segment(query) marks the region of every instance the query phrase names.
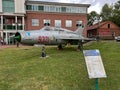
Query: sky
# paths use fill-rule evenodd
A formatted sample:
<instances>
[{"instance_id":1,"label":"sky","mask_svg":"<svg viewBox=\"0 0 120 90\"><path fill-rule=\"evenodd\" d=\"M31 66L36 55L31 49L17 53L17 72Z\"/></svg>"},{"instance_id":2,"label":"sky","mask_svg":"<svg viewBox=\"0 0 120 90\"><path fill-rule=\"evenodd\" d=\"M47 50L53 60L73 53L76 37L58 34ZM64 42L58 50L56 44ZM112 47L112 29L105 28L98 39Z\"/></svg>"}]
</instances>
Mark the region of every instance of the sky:
<instances>
[{"instance_id":1,"label":"sky","mask_svg":"<svg viewBox=\"0 0 120 90\"><path fill-rule=\"evenodd\" d=\"M107 4L111 5L117 2L119 0L33 0L36 1L43 1L56 2L69 3L82 4L90 4L91 5L88 9L88 13L92 12L90 11L96 11L99 15L101 11L101 10L104 5L104 4L108 3Z\"/></svg>"}]
</instances>

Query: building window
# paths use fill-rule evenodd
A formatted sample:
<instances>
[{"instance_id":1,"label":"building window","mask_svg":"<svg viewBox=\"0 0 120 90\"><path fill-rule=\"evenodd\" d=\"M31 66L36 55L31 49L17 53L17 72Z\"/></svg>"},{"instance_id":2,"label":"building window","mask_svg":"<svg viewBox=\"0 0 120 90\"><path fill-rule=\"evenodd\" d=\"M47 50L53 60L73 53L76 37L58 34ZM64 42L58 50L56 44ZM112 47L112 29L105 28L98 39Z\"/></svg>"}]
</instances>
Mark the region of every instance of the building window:
<instances>
[{"instance_id":1,"label":"building window","mask_svg":"<svg viewBox=\"0 0 120 90\"><path fill-rule=\"evenodd\" d=\"M32 5L26 5L26 10L38 11L39 10L40 11L44 11L44 6Z\"/></svg>"},{"instance_id":2,"label":"building window","mask_svg":"<svg viewBox=\"0 0 120 90\"><path fill-rule=\"evenodd\" d=\"M110 28L110 24L108 24L108 30Z\"/></svg>"},{"instance_id":3,"label":"building window","mask_svg":"<svg viewBox=\"0 0 120 90\"><path fill-rule=\"evenodd\" d=\"M44 6L38 6L38 8L40 11L44 11Z\"/></svg>"},{"instance_id":4,"label":"building window","mask_svg":"<svg viewBox=\"0 0 120 90\"><path fill-rule=\"evenodd\" d=\"M76 26L79 27L83 27L83 21L81 19L80 21L76 21Z\"/></svg>"},{"instance_id":5,"label":"building window","mask_svg":"<svg viewBox=\"0 0 120 90\"><path fill-rule=\"evenodd\" d=\"M26 5L26 9L28 10L39 11L49 12L53 12L66 13L87 13L87 7L82 7L70 6L66 6L52 5L46 5L40 4L42 5L35 4L31 4L33 5Z\"/></svg>"},{"instance_id":6,"label":"building window","mask_svg":"<svg viewBox=\"0 0 120 90\"><path fill-rule=\"evenodd\" d=\"M14 0L2 0L2 8L3 12L13 12L11 13L15 12L15 9Z\"/></svg>"},{"instance_id":7,"label":"building window","mask_svg":"<svg viewBox=\"0 0 120 90\"><path fill-rule=\"evenodd\" d=\"M50 26L50 20L48 19L44 19L43 23L44 21L44 26Z\"/></svg>"},{"instance_id":8,"label":"building window","mask_svg":"<svg viewBox=\"0 0 120 90\"><path fill-rule=\"evenodd\" d=\"M56 6L55 8L55 12L61 12L61 7L60 6Z\"/></svg>"},{"instance_id":9,"label":"building window","mask_svg":"<svg viewBox=\"0 0 120 90\"><path fill-rule=\"evenodd\" d=\"M55 20L55 27L61 27L61 20Z\"/></svg>"},{"instance_id":10,"label":"building window","mask_svg":"<svg viewBox=\"0 0 120 90\"><path fill-rule=\"evenodd\" d=\"M32 5L27 5L26 8L26 10L32 10Z\"/></svg>"},{"instance_id":11,"label":"building window","mask_svg":"<svg viewBox=\"0 0 120 90\"><path fill-rule=\"evenodd\" d=\"M72 27L72 20L66 20L66 27Z\"/></svg>"},{"instance_id":12,"label":"building window","mask_svg":"<svg viewBox=\"0 0 120 90\"><path fill-rule=\"evenodd\" d=\"M38 6L36 5L32 5L32 10L34 11L38 11Z\"/></svg>"},{"instance_id":13,"label":"building window","mask_svg":"<svg viewBox=\"0 0 120 90\"><path fill-rule=\"evenodd\" d=\"M39 26L39 19L32 19L32 26Z\"/></svg>"},{"instance_id":14,"label":"building window","mask_svg":"<svg viewBox=\"0 0 120 90\"><path fill-rule=\"evenodd\" d=\"M66 7L61 7L61 12L66 12Z\"/></svg>"}]
</instances>

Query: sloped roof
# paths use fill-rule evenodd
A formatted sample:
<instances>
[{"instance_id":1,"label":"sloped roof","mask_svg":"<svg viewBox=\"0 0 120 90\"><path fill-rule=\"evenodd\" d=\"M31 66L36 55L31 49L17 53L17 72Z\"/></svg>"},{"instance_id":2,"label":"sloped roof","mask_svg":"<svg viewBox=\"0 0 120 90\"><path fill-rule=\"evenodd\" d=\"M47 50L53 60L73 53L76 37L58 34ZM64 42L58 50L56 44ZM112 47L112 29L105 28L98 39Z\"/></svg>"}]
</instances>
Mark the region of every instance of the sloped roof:
<instances>
[{"instance_id":1,"label":"sloped roof","mask_svg":"<svg viewBox=\"0 0 120 90\"><path fill-rule=\"evenodd\" d=\"M112 23L114 22L108 21L103 22L97 23L93 25L86 28L86 30L91 30L96 29L106 24L111 22ZM116 26L118 27L117 24Z\"/></svg>"}]
</instances>

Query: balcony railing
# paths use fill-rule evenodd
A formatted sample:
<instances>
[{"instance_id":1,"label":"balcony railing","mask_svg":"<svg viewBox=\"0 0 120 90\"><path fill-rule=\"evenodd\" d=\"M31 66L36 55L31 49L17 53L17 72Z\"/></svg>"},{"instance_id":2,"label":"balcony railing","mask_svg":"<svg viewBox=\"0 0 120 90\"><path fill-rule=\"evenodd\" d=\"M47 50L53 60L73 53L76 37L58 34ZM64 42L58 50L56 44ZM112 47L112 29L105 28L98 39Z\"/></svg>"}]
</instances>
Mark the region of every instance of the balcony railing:
<instances>
[{"instance_id":1,"label":"balcony railing","mask_svg":"<svg viewBox=\"0 0 120 90\"><path fill-rule=\"evenodd\" d=\"M3 26L3 30L15 30L16 28L15 24L14 26L12 25L4 24ZM17 25L17 30L23 30L23 26L21 25ZM1 25L0 24L0 26L1 26Z\"/></svg>"}]
</instances>

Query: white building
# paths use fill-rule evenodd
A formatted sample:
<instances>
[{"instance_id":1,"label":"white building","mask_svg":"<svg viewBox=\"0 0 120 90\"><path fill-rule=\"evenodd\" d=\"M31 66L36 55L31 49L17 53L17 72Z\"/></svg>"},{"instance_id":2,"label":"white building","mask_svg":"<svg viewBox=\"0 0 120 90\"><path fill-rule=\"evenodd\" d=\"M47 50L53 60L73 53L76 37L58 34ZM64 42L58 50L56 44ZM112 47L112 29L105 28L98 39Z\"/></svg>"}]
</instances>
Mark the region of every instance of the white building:
<instances>
[{"instance_id":1,"label":"white building","mask_svg":"<svg viewBox=\"0 0 120 90\"><path fill-rule=\"evenodd\" d=\"M10 40L10 36L12 36L15 32L16 34L17 30L24 30L25 24L25 13L26 15L25 6L25 0L0 0L0 37L3 38L4 42L7 44L13 43L14 41L15 40Z\"/></svg>"}]
</instances>

